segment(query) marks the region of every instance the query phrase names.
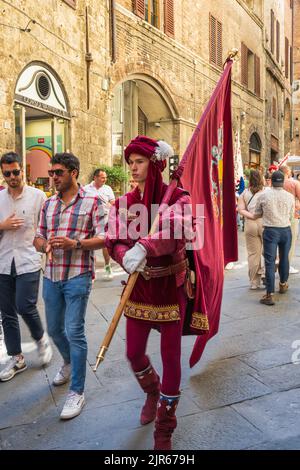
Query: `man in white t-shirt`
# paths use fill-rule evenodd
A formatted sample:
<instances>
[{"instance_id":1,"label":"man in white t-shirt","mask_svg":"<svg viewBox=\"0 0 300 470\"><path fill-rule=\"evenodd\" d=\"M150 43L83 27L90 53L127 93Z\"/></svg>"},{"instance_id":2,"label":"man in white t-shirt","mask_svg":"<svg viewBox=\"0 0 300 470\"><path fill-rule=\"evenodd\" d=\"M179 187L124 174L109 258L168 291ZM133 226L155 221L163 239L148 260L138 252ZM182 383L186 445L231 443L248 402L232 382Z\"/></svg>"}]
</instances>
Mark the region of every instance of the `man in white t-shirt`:
<instances>
[{"instance_id":1,"label":"man in white t-shirt","mask_svg":"<svg viewBox=\"0 0 300 470\"><path fill-rule=\"evenodd\" d=\"M50 345L48 336L43 327L37 307L41 266L41 256L33 246L33 241L40 214L41 208L46 198L45 194L38 189L29 186L24 183L24 170L22 164L22 158L14 152L9 152L1 156L0 166L7 188L0 192L0 306L5 342L9 358L5 366L0 373L0 382L9 381L17 374L25 371L27 367L22 350L21 335L18 314L22 317L36 343L41 365L45 365L49 363L52 357L52 349Z\"/></svg>"},{"instance_id":2,"label":"man in white t-shirt","mask_svg":"<svg viewBox=\"0 0 300 470\"><path fill-rule=\"evenodd\" d=\"M109 211L111 206L115 204L115 198L114 193L112 189L109 185L105 184L107 180L107 175L104 169L99 168L94 171L93 177L93 181L89 184L83 188L88 192L99 196L104 203L105 219L106 217L105 223L107 222ZM108 281L112 280L113 276L112 269L110 263L110 257L106 248L103 248L102 251L105 262L104 273L103 279Z\"/></svg>"}]
</instances>

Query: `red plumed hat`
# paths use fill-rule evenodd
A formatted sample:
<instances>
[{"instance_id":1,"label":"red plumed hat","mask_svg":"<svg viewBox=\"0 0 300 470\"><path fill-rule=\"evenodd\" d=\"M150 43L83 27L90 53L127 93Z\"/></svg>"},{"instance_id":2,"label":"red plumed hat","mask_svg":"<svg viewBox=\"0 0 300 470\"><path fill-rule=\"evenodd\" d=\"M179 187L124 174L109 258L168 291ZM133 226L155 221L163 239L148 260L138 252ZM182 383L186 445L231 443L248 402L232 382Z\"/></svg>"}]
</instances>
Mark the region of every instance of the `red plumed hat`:
<instances>
[{"instance_id":1,"label":"red plumed hat","mask_svg":"<svg viewBox=\"0 0 300 470\"><path fill-rule=\"evenodd\" d=\"M130 141L124 152L125 156L125 160L129 163L129 158L131 154L135 153L146 157L155 163L159 168L162 172L166 166L166 159L174 155L173 150L170 145L163 141L157 141L146 136L140 135Z\"/></svg>"}]
</instances>

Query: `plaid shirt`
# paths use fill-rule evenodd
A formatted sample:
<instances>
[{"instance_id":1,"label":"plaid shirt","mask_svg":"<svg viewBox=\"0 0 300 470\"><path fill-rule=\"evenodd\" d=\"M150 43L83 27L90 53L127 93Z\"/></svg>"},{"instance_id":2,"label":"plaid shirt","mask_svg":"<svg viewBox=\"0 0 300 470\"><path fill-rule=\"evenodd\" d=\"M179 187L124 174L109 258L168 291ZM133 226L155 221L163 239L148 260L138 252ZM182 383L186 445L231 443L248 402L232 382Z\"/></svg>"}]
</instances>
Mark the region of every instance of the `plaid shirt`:
<instances>
[{"instance_id":1,"label":"plaid shirt","mask_svg":"<svg viewBox=\"0 0 300 470\"><path fill-rule=\"evenodd\" d=\"M53 196L46 201L41 210L39 225L37 231L36 236L47 240L52 236L59 236L82 240L94 237L104 237L104 211L100 198L86 193L82 187L79 187L78 193L68 205L64 203L59 194ZM44 276L54 282L59 281L65 281L76 276L89 272L94 273L94 260L93 251L77 249L70 250L54 249L52 262L47 259Z\"/></svg>"}]
</instances>

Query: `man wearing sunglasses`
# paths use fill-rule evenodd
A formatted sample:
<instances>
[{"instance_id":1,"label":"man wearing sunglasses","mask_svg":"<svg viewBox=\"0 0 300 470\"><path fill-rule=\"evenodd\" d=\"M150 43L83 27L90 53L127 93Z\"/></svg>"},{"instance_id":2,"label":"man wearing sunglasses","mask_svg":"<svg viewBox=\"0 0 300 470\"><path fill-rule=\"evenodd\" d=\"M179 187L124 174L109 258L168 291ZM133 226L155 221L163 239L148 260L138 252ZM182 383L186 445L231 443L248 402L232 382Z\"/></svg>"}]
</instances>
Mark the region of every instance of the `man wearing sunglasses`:
<instances>
[{"instance_id":1,"label":"man wearing sunglasses","mask_svg":"<svg viewBox=\"0 0 300 470\"><path fill-rule=\"evenodd\" d=\"M18 314L22 316L30 331L32 338L36 341L41 364L44 365L50 362L52 355L52 351L47 334L44 331L36 305L38 297L41 263L41 257L34 247L33 242L41 208L46 198L45 194L40 190L24 184L22 164L21 158L15 152L10 152L3 155L0 160L0 165L7 187L0 192L0 308L7 352L10 357L4 368L0 373L0 381L9 381L17 374L22 372L27 368L21 347L21 339Z\"/></svg>"},{"instance_id":2,"label":"man wearing sunglasses","mask_svg":"<svg viewBox=\"0 0 300 470\"><path fill-rule=\"evenodd\" d=\"M85 403L84 394L84 389L86 370L87 348L84 326L86 309L94 275L94 263L93 250L104 248L104 212L101 200L98 196L88 194L77 182L80 166L78 158L70 153L58 153L51 160L51 168L48 174L52 177L57 194L53 196L44 203L41 213L41 217L34 244L38 251L46 252L47 258L43 286L43 296L45 304L48 331L59 351L64 361L62 366L54 378L53 385L58 386L64 384L71 380L70 390L61 414L61 419L69 419L79 415Z\"/></svg>"}]
</instances>

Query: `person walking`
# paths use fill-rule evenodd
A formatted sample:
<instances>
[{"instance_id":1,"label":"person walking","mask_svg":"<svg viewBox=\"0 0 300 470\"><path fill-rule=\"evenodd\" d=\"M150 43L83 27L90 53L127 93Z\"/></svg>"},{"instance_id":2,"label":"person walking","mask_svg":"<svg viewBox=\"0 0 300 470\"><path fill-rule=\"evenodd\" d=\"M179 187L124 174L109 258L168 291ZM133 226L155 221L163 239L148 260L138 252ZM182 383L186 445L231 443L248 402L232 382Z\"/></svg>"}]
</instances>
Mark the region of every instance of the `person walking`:
<instances>
[{"instance_id":1,"label":"person walking","mask_svg":"<svg viewBox=\"0 0 300 470\"><path fill-rule=\"evenodd\" d=\"M263 229L262 222L262 218L253 219L249 218L249 214L253 214L259 197L263 190L263 180L261 174L258 170L250 170L249 181L249 186L240 196L238 202L238 211L245 219L245 237L248 256L248 272L250 283L250 289L254 290L259 288L261 284L262 267L261 262L263 241L262 238Z\"/></svg>"},{"instance_id":2,"label":"person walking","mask_svg":"<svg viewBox=\"0 0 300 470\"><path fill-rule=\"evenodd\" d=\"M266 293L260 300L261 303L267 305L274 305L275 279L275 264L277 249L279 249L279 264L278 268L280 280L279 285L279 293L283 294L288 290L289 264L289 254L292 236L291 231L291 220L294 214L295 206L294 197L289 193L283 189L284 181L284 174L280 171L274 171L272 174L272 187L267 191L263 191L258 200L254 212L251 216L254 220L261 217L264 229L263 236L263 245L265 264L266 288Z\"/></svg>"},{"instance_id":3,"label":"person walking","mask_svg":"<svg viewBox=\"0 0 300 470\"><path fill-rule=\"evenodd\" d=\"M107 178L107 174L104 169L99 168L94 171L93 177L93 181L89 184L84 187L85 191L94 195L98 195L102 199L104 203L105 219L104 218L105 225L108 220L108 216L110 208L115 204L115 196L113 191L111 187L106 184ZM110 262L110 257L107 249L104 247L102 251L105 263L104 269L103 280L109 281L113 279L113 275L112 268Z\"/></svg>"},{"instance_id":4,"label":"person walking","mask_svg":"<svg viewBox=\"0 0 300 470\"><path fill-rule=\"evenodd\" d=\"M60 353L64 362L53 381L54 386L64 385L71 379L70 390L61 414L61 419L69 419L79 415L85 403L84 390L86 372L87 344L84 327L86 310L94 272L94 263L93 250L104 247L104 212L102 203L99 197L88 194L77 183L80 167L79 159L71 153L57 153L51 160L51 169L48 174L53 180L57 193L45 202L42 208L40 221L34 242L36 249L47 254L47 258L43 283L43 297L45 306L48 331Z\"/></svg>"},{"instance_id":5,"label":"person walking","mask_svg":"<svg viewBox=\"0 0 300 470\"><path fill-rule=\"evenodd\" d=\"M22 317L29 329L32 337L36 342L41 366L49 363L52 357L52 351L47 334L44 330L37 307L41 265L41 256L33 246L34 233L38 223L41 208L46 198L45 194L38 189L30 187L24 183L24 176L21 157L14 152L9 152L1 156L0 165L7 187L0 192L0 309L2 317L2 325L4 333L4 339L9 359L4 368L0 373L0 381L4 382L10 380L17 374L26 370L27 366L22 352L20 327L18 318L18 314Z\"/></svg>"},{"instance_id":6,"label":"person walking","mask_svg":"<svg viewBox=\"0 0 300 470\"><path fill-rule=\"evenodd\" d=\"M292 260L295 254L295 247L298 234L300 203L300 182L296 180L292 177L292 172L290 168L286 165L281 165L280 169L284 174L285 180L284 178L284 183L283 188L287 191L293 195L295 202L295 212L293 217L291 221L291 227L292 237L291 248L289 254L289 264L290 262L289 274L295 274L299 273L299 270L295 268L291 265Z\"/></svg>"},{"instance_id":7,"label":"person walking","mask_svg":"<svg viewBox=\"0 0 300 470\"><path fill-rule=\"evenodd\" d=\"M154 450L171 450L171 435L177 426L176 411L180 396L181 364L181 340L186 304L186 296L183 286L187 270L186 243L184 236L176 238L173 227L183 226L183 216L185 204L190 204L190 196L183 190L177 187L172 196L168 206L178 208L162 213L174 217L166 238L162 229L165 225L163 220L156 232L149 237L151 209L160 204L168 186L163 182L161 173L166 166L166 157L173 155L171 147L164 142L151 139L145 136L136 136L125 149L125 159L128 164L133 178L138 184L136 188L117 200L115 208L111 210L106 238L106 244L112 257L130 274L136 271L141 271L125 308L127 357L137 380L142 389L146 394L146 400L141 412L140 421L143 425L155 420ZM161 334L161 354L163 366L162 382L146 353L147 341L152 328L158 328ZM135 210L140 213L139 234L129 225L136 227ZM125 212L129 217L124 220ZM114 227L118 227L116 234Z\"/></svg>"}]
</instances>

